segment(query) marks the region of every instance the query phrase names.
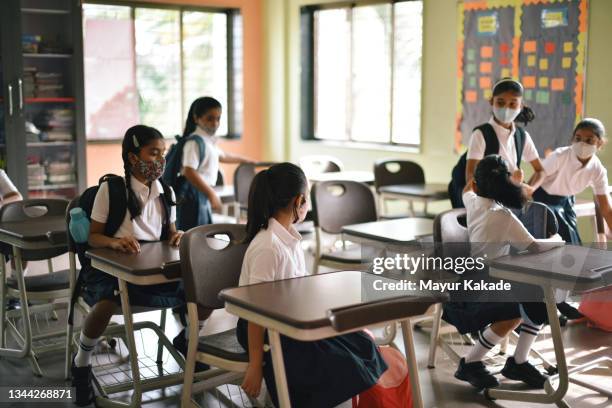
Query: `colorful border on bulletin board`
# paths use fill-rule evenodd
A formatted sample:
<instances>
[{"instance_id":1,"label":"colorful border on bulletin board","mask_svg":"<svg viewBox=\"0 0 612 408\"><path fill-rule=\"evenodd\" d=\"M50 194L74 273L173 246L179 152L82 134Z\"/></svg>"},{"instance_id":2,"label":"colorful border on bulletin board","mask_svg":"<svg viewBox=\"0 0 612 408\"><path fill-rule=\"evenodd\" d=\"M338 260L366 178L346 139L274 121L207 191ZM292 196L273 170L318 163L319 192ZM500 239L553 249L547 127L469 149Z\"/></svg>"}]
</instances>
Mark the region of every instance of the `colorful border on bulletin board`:
<instances>
[{"instance_id":1,"label":"colorful border on bulletin board","mask_svg":"<svg viewBox=\"0 0 612 408\"><path fill-rule=\"evenodd\" d=\"M499 78L509 76L520 80L525 86L525 103L533 108L537 119L527 127L540 153L549 148L553 148L567 144L574 124L582 118L588 9L588 0L458 0L458 75L456 131L453 148L458 153L464 150L473 128L489 119L491 110L488 100L491 95L493 83Z\"/></svg>"}]
</instances>

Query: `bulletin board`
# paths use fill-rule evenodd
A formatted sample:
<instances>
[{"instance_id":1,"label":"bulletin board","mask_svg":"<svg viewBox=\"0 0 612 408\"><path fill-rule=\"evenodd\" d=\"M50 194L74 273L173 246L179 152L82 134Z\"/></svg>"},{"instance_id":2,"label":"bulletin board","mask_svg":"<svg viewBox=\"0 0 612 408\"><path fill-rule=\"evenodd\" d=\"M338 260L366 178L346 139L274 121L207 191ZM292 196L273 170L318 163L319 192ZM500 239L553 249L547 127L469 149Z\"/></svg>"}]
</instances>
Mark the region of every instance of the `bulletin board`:
<instances>
[{"instance_id":1,"label":"bulletin board","mask_svg":"<svg viewBox=\"0 0 612 408\"><path fill-rule=\"evenodd\" d=\"M454 148L457 153L464 150L474 127L488 121L492 111L489 101L494 83L502 77L511 77L522 82L525 88L524 103L534 110L537 118L526 127L542 157L545 149L551 149L568 144L573 128L583 115L584 83L588 5L586 0L460 0L458 4L459 12L457 123Z\"/></svg>"}]
</instances>

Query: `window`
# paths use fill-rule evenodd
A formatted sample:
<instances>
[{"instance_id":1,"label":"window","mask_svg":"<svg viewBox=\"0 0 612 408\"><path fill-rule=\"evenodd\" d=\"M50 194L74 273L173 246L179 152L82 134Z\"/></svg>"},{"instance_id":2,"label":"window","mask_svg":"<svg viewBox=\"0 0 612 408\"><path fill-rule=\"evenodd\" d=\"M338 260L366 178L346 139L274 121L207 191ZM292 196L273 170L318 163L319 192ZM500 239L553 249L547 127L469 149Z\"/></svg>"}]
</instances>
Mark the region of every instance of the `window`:
<instances>
[{"instance_id":1,"label":"window","mask_svg":"<svg viewBox=\"0 0 612 408\"><path fill-rule=\"evenodd\" d=\"M352 4L344 7L320 8L309 6L302 8L301 22L302 46L302 139L334 140L419 146L420 140L422 25L422 1L400 1L358 5Z\"/></svg>"},{"instance_id":2,"label":"window","mask_svg":"<svg viewBox=\"0 0 612 408\"><path fill-rule=\"evenodd\" d=\"M139 123L157 127L167 138L182 132L186 115L193 100L200 96L208 95L220 100L224 111L218 134L236 138L242 131L242 20L238 10L209 10L174 7L149 7L95 4L84 4L84 45L86 129L88 140L117 140L122 138L127 127Z\"/></svg>"}]
</instances>

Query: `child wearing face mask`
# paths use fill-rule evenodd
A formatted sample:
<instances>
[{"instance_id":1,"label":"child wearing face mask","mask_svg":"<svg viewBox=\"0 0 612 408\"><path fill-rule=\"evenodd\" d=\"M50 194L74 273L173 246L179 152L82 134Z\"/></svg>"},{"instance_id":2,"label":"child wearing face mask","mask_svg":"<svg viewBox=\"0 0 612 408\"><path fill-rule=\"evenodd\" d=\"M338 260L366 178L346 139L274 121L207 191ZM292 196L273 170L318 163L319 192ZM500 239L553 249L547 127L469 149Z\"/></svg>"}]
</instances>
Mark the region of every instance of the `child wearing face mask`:
<instances>
[{"instance_id":1,"label":"child wearing face mask","mask_svg":"<svg viewBox=\"0 0 612 408\"><path fill-rule=\"evenodd\" d=\"M211 223L211 209L217 211L221 209L221 201L213 188L216 184L219 168L219 163L252 163L252 161L239 155L221 150L217 144L217 139L215 135L219 126L222 112L222 107L219 101L211 97L200 97L192 103L187 116L183 133L183 137L197 136L201 141L193 139L186 141L183 149L181 174L188 180L185 184L186 191L176 192L180 196L177 205L177 224L179 228L186 231L194 227ZM204 157L200 157L200 145L203 141L204 147Z\"/></svg>"},{"instance_id":2,"label":"child wearing face mask","mask_svg":"<svg viewBox=\"0 0 612 408\"><path fill-rule=\"evenodd\" d=\"M612 228L612 207L609 200L607 171L595 153L606 143L605 128L601 121L593 118L586 118L578 123L574 130L570 146L557 148L542 161L545 177L541 182L541 186L534 192L533 199L547 204L554 212L559 225L559 233L565 241L576 244L581 243L577 227L576 216L573 206L575 201L574 196L580 193L590 186L595 196L602 214L608 226Z\"/></svg>"},{"instance_id":3,"label":"child wearing face mask","mask_svg":"<svg viewBox=\"0 0 612 408\"><path fill-rule=\"evenodd\" d=\"M183 233L175 228L175 197L172 189L160 180L165 164L164 156L165 148L164 138L158 130L144 125L136 125L126 131L122 144L122 156L125 173L124 185L127 198L127 210L124 220L113 237L105 235L105 228L109 215L109 182L103 182L97 192L92 210L90 232L88 242L92 248L110 248L121 252L137 254L140 250L140 242L167 240L171 245L178 246ZM96 344L106 328L113 314L120 312L117 278L90 267L79 272L83 275L82 297L92 308L84 321L78 344L78 351L72 363L72 384L76 389L76 403L80 406L87 405L93 402L94 396L92 377L91 357ZM163 284L144 286L128 284L129 295L131 304L136 306L157 307L173 307L185 304L182 286L176 282ZM174 345L181 353L186 354L187 346L187 333L183 332L173 340ZM201 324L210 315L211 311L202 309L199 314Z\"/></svg>"},{"instance_id":4,"label":"child wearing face mask","mask_svg":"<svg viewBox=\"0 0 612 408\"><path fill-rule=\"evenodd\" d=\"M248 203L247 240L249 244L243 261L239 284L246 285L304 276L307 275L303 251L300 244L301 236L294 227L295 223L303 221L307 212L308 183L302 169L290 163L280 163L258 173L251 184ZM371 338L364 332L357 332L317 341L300 341L281 336L284 359L291 403L292 407L333 407L372 387L387 367ZM237 339L250 356L242 387L249 396L255 398L259 395L263 378L276 406L278 402L270 353L263 348L266 341L265 328L241 319L237 323Z\"/></svg>"},{"instance_id":5,"label":"child wearing face mask","mask_svg":"<svg viewBox=\"0 0 612 408\"><path fill-rule=\"evenodd\" d=\"M524 89L521 83L510 78L503 78L495 84L490 102L493 114L487 124L477 127L471 135L467 154L466 175L466 182L469 183L480 160L484 158L487 145L484 131L493 131L499 144L499 150L495 152L488 152L488 154L499 154L506 162L514 180L522 185L523 191L527 197L531 197L535 189L530 185L523 183L523 175L518 158L531 164L535 173L529 184L539 183L543 176L543 168L535 146L528 132L523 129L518 130L515 121L526 124L535 118L533 111L523 103L523 95ZM522 135L523 139L522 144L522 152L517 152L521 142L516 138Z\"/></svg>"}]
</instances>

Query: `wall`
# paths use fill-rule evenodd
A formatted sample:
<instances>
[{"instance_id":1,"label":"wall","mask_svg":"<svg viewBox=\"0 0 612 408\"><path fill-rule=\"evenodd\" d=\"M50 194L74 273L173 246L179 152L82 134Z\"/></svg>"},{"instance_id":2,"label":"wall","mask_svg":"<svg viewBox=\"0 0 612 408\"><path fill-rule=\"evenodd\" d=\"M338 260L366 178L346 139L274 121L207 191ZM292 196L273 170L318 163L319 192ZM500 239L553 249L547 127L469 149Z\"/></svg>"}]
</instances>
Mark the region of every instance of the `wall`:
<instances>
[{"instance_id":1,"label":"wall","mask_svg":"<svg viewBox=\"0 0 612 408\"><path fill-rule=\"evenodd\" d=\"M425 170L427 182L448 182L450 171L458 158L452 151L453 136L455 128L457 59L456 54L457 28L457 0L424 0L422 125L420 154L398 149L366 149L315 141L302 141L299 136L299 62L299 7L308 4L332 3L336 0L287 0L288 4L284 13L286 24L276 23L278 16L272 13L266 13L267 38L274 39L267 42L267 47L276 53L267 52L266 66L287 67L286 82L266 82L266 93L275 96L267 99L267 121L279 121L273 117L283 111L286 127L266 126L267 140L276 148L266 151L272 159L289 159L294 161L305 154L331 154L341 159L347 169L370 169L376 159L388 157L404 158L418 162ZM612 55L609 51L609 40L612 36L612 0L590 0L589 28L587 58L585 115L599 117L612 130L612 78L609 74L609 68L612 64ZM609 167L612 163L612 145L599 154L605 166ZM278 45L278 38L287 38L284 47ZM267 0L268 8L279 0ZM286 152L285 157L279 152Z\"/></svg>"},{"instance_id":2,"label":"wall","mask_svg":"<svg viewBox=\"0 0 612 408\"><path fill-rule=\"evenodd\" d=\"M244 27L244 74L243 78L244 100L244 113L243 122L244 134L240 140L219 141L220 147L224 150L248 156L255 159L261 159L262 153L263 106L262 91L262 59L263 53L261 44L263 32L262 23L262 8L260 0L147 0L150 3L221 7L236 7L241 9ZM123 165L121 159L121 148L120 143L107 144L89 143L87 147L87 171L88 185L96 184L99 177L107 173L123 174ZM226 180L231 182L234 166L224 166ZM177 129L177 133L181 130Z\"/></svg>"}]
</instances>

